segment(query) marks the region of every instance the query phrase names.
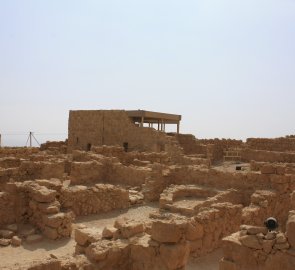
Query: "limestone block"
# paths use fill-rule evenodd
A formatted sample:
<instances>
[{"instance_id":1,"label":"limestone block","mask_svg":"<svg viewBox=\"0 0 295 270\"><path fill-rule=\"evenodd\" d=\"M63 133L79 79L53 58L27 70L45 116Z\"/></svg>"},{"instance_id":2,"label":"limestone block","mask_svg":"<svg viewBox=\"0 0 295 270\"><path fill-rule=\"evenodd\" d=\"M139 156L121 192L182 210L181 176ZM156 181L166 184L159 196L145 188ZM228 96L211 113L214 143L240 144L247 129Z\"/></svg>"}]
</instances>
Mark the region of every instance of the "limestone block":
<instances>
[{"instance_id":1,"label":"limestone block","mask_svg":"<svg viewBox=\"0 0 295 270\"><path fill-rule=\"evenodd\" d=\"M13 231L7 230L0 230L0 238L11 239L13 237L14 233Z\"/></svg>"},{"instance_id":2,"label":"limestone block","mask_svg":"<svg viewBox=\"0 0 295 270\"><path fill-rule=\"evenodd\" d=\"M121 219L117 219L114 224L114 227L118 229L122 238L130 238L130 237L140 233L144 232L144 224L137 221L131 220L124 218Z\"/></svg>"},{"instance_id":3,"label":"limestone block","mask_svg":"<svg viewBox=\"0 0 295 270\"><path fill-rule=\"evenodd\" d=\"M286 233L288 240L289 243L292 248L295 248L295 215L290 215L292 216L289 216L286 227Z\"/></svg>"},{"instance_id":4,"label":"limestone block","mask_svg":"<svg viewBox=\"0 0 295 270\"><path fill-rule=\"evenodd\" d=\"M75 229L75 240L80 246L88 245L101 239L102 235L101 237L101 232L94 228L89 228L85 227L83 228L79 228Z\"/></svg>"},{"instance_id":5,"label":"limestone block","mask_svg":"<svg viewBox=\"0 0 295 270\"><path fill-rule=\"evenodd\" d=\"M197 223L189 223L187 224L186 233L185 235L186 239L192 241L197 239L201 239L203 237L204 233L204 229L202 225L196 222Z\"/></svg>"},{"instance_id":6,"label":"limestone block","mask_svg":"<svg viewBox=\"0 0 295 270\"><path fill-rule=\"evenodd\" d=\"M189 244L187 241L184 243L174 245L168 244L162 244L160 247L160 257L166 266L168 270L179 269L180 269L185 266L189 257L190 250L189 248Z\"/></svg>"},{"instance_id":7,"label":"limestone block","mask_svg":"<svg viewBox=\"0 0 295 270\"><path fill-rule=\"evenodd\" d=\"M115 234L118 230L117 228L111 227L105 227L103 230L102 234L102 238L111 239L113 238Z\"/></svg>"},{"instance_id":8,"label":"limestone block","mask_svg":"<svg viewBox=\"0 0 295 270\"><path fill-rule=\"evenodd\" d=\"M242 244L247 247L254 249L262 249L262 245L259 242L256 236L252 235L247 235L245 236L241 236L239 239Z\"/></svg>"},{"instance_id":9,"label":"limestone block","mask_svg":"<svg viewBox=\"0 0 295 270\"><path fill-rule=\"evenodd\" d=\"M11 241L10 239L6 239L0 238L0 246L6 246L10 245Z\"/></svg>"},{"instance_id":10,"label":"limestone block","mask_svg":"<svg viewBox=\"0 0 295 270\"><path fill-rule=\"evenodd\" d=\"M20 238L17 236L13 236L11 240L11 244L14 246L20 246L22 242L21 238Z\"/></svg>"},{"instance_id":11,"label":"limestone block","mask_svg":"<svg viewBox=\"0 0 295 270\"><path fill-rule=\"evenodd\" d=\"M286 236L282 233L278 233L276 236L276 244L282 244L287 242Z\"/></svg>"},{"instance_id":12,"label":"limestone block","mask_svg":"<svg viewBox=\"0 0 295 270\"><path fill-rule=\"evenodd\" d=\"M51 259L46 259L33 264L33 265L27 268L27 270L61 270L61 261L58 261L60 260L49 258Z\"/></svg>"},{"instance_id":13,"label":"limestone block","mask_svg":"<svg viewBox=\"0 0 295 270\"><path fill-rule=\"evenodd\" d=\"M72 217L71 216L69 213L65 213L59 212L61 213L45 215L43 216L43 220L44 224L53 228L57 228L57 227L61 226L65 219L66 220L69 222L71 222Z\"/></svg>"},{"instance_id":14,"label":"limestone block","mask_svg":"<svg viewBox=\"0 0 295 270\"><path fill-rule=\"evenodd\" d=\"M179 226L175 223L167 221L161 221L163 220L159 221L156 221L152 223L152 225L151 236L153 240L164 243L177 243L181 239L182 233L180 226Z\"/></svg>"},{"instance_id":15,"label":"limestone block","mask_svg":"<svg viewBox=\"0 0 295 270\"><path fill-rule=\"evenodd\" d=\"M261 169L261 174L275 174L276 172L276 168L270 164L266 164L262 166Z\"/></svg>"},{"instance_id":16,"label":"limestone block","mask_svg":"<svg viewBox=\"0 0 295 270\"><path fill-rule=\"evenodd\" d=\"M271 251L275 242L274 240L263 240L262 243L263 251L269 254Z\"/></svg>"},{"instance_id":17,"label":"limestone block","mask_svg":"<svg viewBox=\"0 0 295 270\"><path fill-rule=\"evenodd\" d=\"M37 203L37 207L42 213L49 214L55 214L59 212L60 210L60 204L56 199L55 201L48 203Z\"/></svg>"},{"instance_id":18,"label":"limestone block","mask_svg":"<svg viewBox=\"0 0 295 270\"><path fill-rule=\"evenodd\" d=\"M247 234L251 235L255 235L261 233L265 235L268 231L266 227L259 226L245 225L241 225L240 228L242 230L246 230L247 232Z\"/></svg>"},{"instance_id":19,"label":"limestone block","mask_svg":"<svg viewBox=\"0 0 295 270\"><path fill-rule=\"evenodd\" d=\"M51 190L47 188L44 186L39 186L41 187L37 189L33 189L32 193L32 197L35 201L43 203L46 203L54 201L57 194L58 193L54 190Z\"/></svg>"}]
</instances>

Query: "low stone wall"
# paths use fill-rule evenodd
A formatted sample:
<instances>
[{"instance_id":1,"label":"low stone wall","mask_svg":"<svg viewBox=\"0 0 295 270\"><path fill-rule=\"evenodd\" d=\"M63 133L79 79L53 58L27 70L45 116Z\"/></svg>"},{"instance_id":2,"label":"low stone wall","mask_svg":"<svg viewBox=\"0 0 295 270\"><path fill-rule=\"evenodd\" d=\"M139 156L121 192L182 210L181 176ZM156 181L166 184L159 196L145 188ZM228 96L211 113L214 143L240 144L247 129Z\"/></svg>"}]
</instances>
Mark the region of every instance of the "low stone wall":
<instances>
[{"instance_id":1,"label":"low stone wall","mask_svg":"<svg viewBox=\"0 0 295 270\"><path fill-rule=\"evenodd\" d=\"M70 178L73 184L92 184L99 183L119 184L133 186L139 186L144 183L146 178L150 172L149 168L133 166L134 165L125 166L121 163L109 158L102 158L98 161L94 160L82 162L72 162L70 172Z\"/></svg>"},{"instance_id":2,"label":"low stone wall","mask_svg":"<svg viewBox=\"0 0 295 270\"><path fill-rule=\"evenodd\" d=\"M66 187L61 190L60 198L59 198L62 208L73 211L77 216L83 216L92 214L103 213L116 209L123 209L129 207L129 194L128 190L122 188L107 184L96 184L95 186L89 187L79 185Z\"/></svg>"},{"instance_id":3,"label":"low stone wall","mask_svg":"<svg viewBox=\"0 0 295 270\"><path fill-rule=\"evenodd\" d=\"M265 138L248 138L246 142L247 147L257 150L266 150L270 151L287 152L291 152L291 151L295 152L295 138L289 137L291 138L277 138L273 139Z\"/></svg>"},{"instance_id":4,"label":"low stone wall","mask_svg":"<svg viewBox=\"0 0 295 270\"><path fill-rule=\"evenodd\" d=\"M40 151L39 148L35 147L29 148L31 147L0 147L0 157L7 157L11 156L19 158L25 158L30 155L38 153Z\"/></svg>"},{"instance_id":5,"label":"low stone wall","mask_svg":"<svg viewBox=\"0 0 295 270\"><path fill-rule=\"evenodd\" d=\"M241 151L241 158L243 161L250 162L251 160L265 162L270 162L275 163L273 162L290 163L295 163L295 153L279 152L263 150L255 150L247 148L246 148L242 150Z\"/></svg>"},{"instance_id":6,"label":"low stone wall","mask_svg":"<svg viewBox=\"0 0 295 270\"><path fill-rule=\"evenodd\" d=\"M88 258L91 265L97 269L154 270L158 269L165 270L170 270L185 269L186 264L190 253L199 256L210 252L219 246L223 237L238 229L241 217L241 205L234 205L230 203L217 203L210 208L201 212L193 218L188 218L166 213L152 215L153 220L151 224L142 224L141 222L124 219L120 219L115 222L114 227L105 228L102 233L98 229L83 227L77 228L75 232L75 239L77 243L76 249L76 253L83 254Z\"/></svg>"},{"instance_id":7,"label":"low stone wall","mask_svg":"<svg viewBox=\"0 0 295 270\"><path fill-rule=\"evenodd\" d=\"M235 233L230 236L223 239L223 246L224 256L220 263L220 270L244 270L248 269L259 270L275 270L280 269L293 270L295 265L294 247L295 247L295 212L290 212L289 218L287 224L287 229L286 234L280 231L274 231L268 232L267 227L259 227L243 225L241 227L241 231Z\"/></svg>"},{"instance_id":8,"label":"low stone wall","mask_svg":"<svg viewBox=\"0 0 295 270\"><path fill-rule=\"evenodd\" d=\"M183 215L190 216L195 215L199 213L200 209L208 207L217 203L225 202L229 202L235 204L241 204L243 201L243 197L241 193L233 189L225 191L219 191L199 186L188 185L186 186L184 185L176 186L173 185L164 190L165 191L161 194L160 201L160 208L170 211L170 212L179 213ZM204 199L194 206L179 207L178 205L174 205L173 202L176 198L183 197L188 197L196 197L196 201L197 199Z\"/></svg>"}]
</instances>

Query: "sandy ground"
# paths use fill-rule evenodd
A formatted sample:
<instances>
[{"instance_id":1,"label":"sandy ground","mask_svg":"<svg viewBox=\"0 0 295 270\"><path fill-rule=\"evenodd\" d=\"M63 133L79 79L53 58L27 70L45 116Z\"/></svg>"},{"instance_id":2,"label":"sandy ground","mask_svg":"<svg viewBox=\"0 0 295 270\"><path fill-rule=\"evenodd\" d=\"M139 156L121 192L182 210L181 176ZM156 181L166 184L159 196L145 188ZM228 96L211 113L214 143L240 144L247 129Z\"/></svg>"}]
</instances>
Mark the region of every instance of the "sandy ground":
<instances>
[{"instance_id":1,"label":"sandy ground","mask_svg":"<svg viewBox=\"0 0 295 270\"><path fill-rule=\"evenodd\" d=\"M62 257L74 254L75 243L74 238L66 239L54 241L46 239L34 244L29 244L23 243L23 245L19 247L0 247L0 270L16 269L21 265L25 265L33 261L38 261L47 258L52 254L58 257ZM157 209L158 209L158 204L149 204L147 205L134 207L124 210L116 210L105 214L93 215L85 217L79 217L75 222L74 227L80 224L84 224L90 227L100 228L102 231L105 226L112 226L116 219L123 216L137 220L145 221L149 221L149 214ZM191 259L186 270L218 270L218 262L222 256L220 249L206 256L196 259Z\"/></svg>"}]
</instances>

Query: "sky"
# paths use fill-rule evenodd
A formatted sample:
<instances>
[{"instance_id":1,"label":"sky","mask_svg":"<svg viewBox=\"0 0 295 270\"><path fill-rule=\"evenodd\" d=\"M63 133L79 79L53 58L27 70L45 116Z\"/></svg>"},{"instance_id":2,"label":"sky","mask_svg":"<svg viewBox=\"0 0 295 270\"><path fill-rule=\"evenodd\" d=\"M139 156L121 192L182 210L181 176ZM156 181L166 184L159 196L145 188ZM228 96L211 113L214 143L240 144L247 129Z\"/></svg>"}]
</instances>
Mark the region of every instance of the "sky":
<instances>
[{"instance_id":1,"label":"sky","mask_svg":"<svg viewBox=\"0 0 295 270\"><path fill-rule=\"evenodd\" d=\"M182 114L181 133L192 133L198 138L227 138L244 139L250 137L278 137L295 133L295 0L184 0L50 0L0 0L0 132L2 136L2 146L25 146L29 131L33 131L39 143L49 140L62 140L67 138L68 110L83 109L140 109L178 114ZM176 131L174 125L167 130Z\"/></svg>"}]
</instances>

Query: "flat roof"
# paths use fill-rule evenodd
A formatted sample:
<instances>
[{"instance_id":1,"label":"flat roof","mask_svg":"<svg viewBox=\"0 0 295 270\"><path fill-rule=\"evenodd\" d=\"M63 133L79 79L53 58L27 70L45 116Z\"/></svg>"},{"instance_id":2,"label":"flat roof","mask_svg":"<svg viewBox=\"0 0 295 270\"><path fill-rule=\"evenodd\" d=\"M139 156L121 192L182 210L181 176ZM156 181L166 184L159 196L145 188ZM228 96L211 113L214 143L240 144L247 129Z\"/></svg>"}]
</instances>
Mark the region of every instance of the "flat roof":
<instances>
[{"instance_id":1,"label":"flat roof","mask_svg":"<svg viewBox=\"0 0 295 270\"><path fill-rule=\"evenodd\" d=\"M140 122L142 117L144 118L144 122L153 122L161 120L165 121L167 123L178 123L181 119L181 115L172 114L157 112L141 110L129 110L131 111L126 111L127 115L134 120Z\"/></svg>"}]
</instances>

